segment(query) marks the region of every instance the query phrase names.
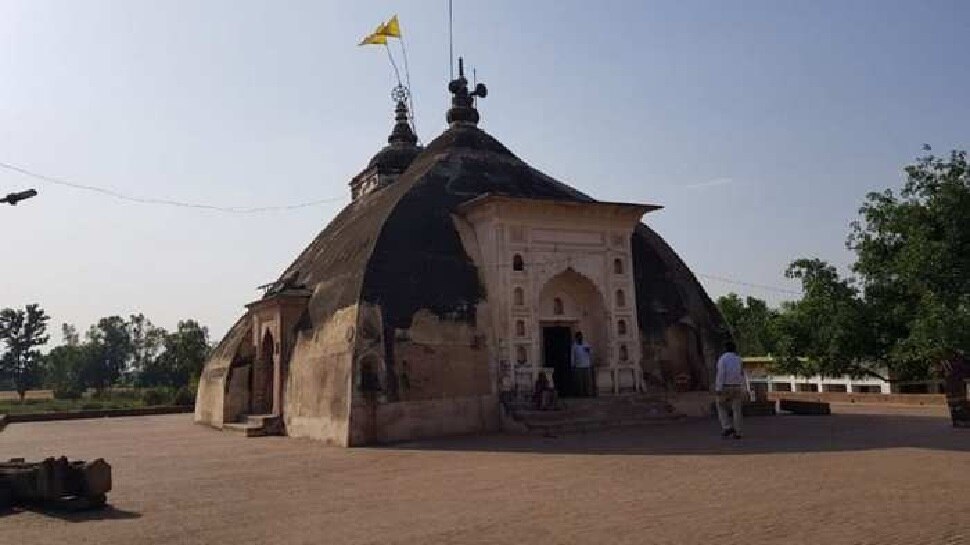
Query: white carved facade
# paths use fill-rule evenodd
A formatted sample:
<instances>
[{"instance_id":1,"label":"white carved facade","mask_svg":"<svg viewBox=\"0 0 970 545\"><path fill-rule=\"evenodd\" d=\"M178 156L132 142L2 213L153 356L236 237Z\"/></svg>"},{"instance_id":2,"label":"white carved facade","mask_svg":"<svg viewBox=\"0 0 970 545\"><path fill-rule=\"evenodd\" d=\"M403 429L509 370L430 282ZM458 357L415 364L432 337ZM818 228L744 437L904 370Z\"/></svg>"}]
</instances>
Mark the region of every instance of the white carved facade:
<instances>
[{"instance_id":1,"label":"white carved facade","mask_svg":"<svg viewBox=\"0 0 970 545\"><path fill-rule=\"evenodd\" d=\"M495 364L494 375L496 388L530 392L539 371L545 371L551 380L553 373L543 336L551 334L549 327L568 328L571 335L580 330L592 348L596 385L599 395L642 390L641 349L631 257L631 235L643 214L659 207L639 204L591 202L587 203L494 196L484 196L461 205L455 220L467 251L478 267L486 288L491 325L490 354Z\"/></svg>"}]
</instances>

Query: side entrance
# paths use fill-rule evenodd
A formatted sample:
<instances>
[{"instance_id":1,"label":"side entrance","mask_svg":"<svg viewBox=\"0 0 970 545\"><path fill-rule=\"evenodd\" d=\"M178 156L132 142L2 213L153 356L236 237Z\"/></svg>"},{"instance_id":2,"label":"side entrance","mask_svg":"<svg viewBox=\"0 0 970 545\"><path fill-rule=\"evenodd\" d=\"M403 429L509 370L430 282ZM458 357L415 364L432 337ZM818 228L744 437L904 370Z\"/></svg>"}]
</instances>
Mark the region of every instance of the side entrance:
<instances>
[{"instance_id":1,"label":"side entrance","mask_svg":"<svg viewBox=\"0 0 970 545\"><path fill-rule=\"evenodd\" d=\"M543 367L554 369L552 380L560 397L572 396L574 391L571 370L571 361L572 327L564 325L552 325L542 327L543 357Z\"/></svg>"}]
</instances>

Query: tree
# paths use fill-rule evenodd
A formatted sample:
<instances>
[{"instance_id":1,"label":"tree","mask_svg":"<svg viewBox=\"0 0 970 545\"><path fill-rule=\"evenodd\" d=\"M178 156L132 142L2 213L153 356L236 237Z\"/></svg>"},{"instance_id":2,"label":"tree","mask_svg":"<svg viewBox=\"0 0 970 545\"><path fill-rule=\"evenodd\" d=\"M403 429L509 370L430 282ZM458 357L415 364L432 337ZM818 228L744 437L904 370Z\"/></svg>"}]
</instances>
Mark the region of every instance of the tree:
<instances>
[{"instance_id":1,"label":"tree","mask_svg":"<svg viewBox=\"0 0 970 545\"><path fill-rule=\"evenodd\" d=\"M0 373L12 381L22 403L27 390L36 385L40 377L42 357L40 352L37 348L46 344L49 338L46 334L48 315L36 304L27 304L24 310L6 308L0 311L0 340L4 343L6 351L0 358Z\"/></svg>"},{"instance_id":2,"label":"tree","mask_svg":"<svg viewBox=\"0 0 970 545\"><path fill-rule=\"evenodd\" d=\"M120 316L108 316L100 319L96 325L91 326L87 334L87 350L89 351L82 374L82 379L85 385L93 387L100 391L117 383L122 376L127 370L133 355L133 347L127 323Z\"/></svg>"},{"instance_id":3,"label":"tree","mask_svg":"<svg viewBox=\"0 0 970 545\"><path fill-rule=\"evenodd\" d=\"M53 391L56 399L80 397L84 389L83 377L84 369L89 365L88 361L92 355L89 344L81 345L76 327L65 322L61 327L64 344L53 349L44 357L44 367L45 385Z\"/></svg>"},{"instance_id":4,"label":"tree","mask_svg":"<svg viewBox=\"0 0 970 545\"><path fill-rule=\"evenodd\" d=\"M164 350L155 360L148 365L139 378L140 384L146 386L153 385L177 387L188 385L191 380L198 378L209 352L208 335L208 330L194 320L179 321L176 331L165 335L163 344Z\"/></svg>"},{"instance_id":5,"label":"tree","mask_svg":"<svg viewBox=\"0 0 970 545\"><path fill-rule=\"evenodd\" d=\"M731 328L732 334L738 346L739 351L742 356L759 356L775 353L777 349L777 343L774 323L777 319L778 311L770 308L765 301L750 296L743 300L740 296L734 293L717 298L716 304L725 320Z\"/></svg>"},{"instance_id":6,"label":"tree","mask_svg":"<svg viewBox=\"0 0 970 545\"><path fill-rule=\"evenodd\" d=\"M791 263L786 272L786 277L801 280L803 297L799 300L785 304L775 323L778 353L775 361L781 371L804 376L849 374L859 376L879 376L883 362L872 349L873 332L868 322L867 308L852 280L842 278L834 267L819 259L800 259Z\"/></svg>"},{"instance_id":7,"label":"tree","mask_svg":"<svg viewBox=\"0 0 970 545\"><path fill-rule=\"evenodd\" d=\"M162 347L166 333L165 329L154 326L143 314L130 315L127 327L131 342L132 356L129 373L137 379L144 371L154 361Z\"/></svg>"},{"instance_id":8,"label":"tree","mask_svg":"<svg viewBox=\"0 0 970 545\"><path fill-rule=\"evenodd\" d=\"M900 378L925 379L943 355L953 349L970 350L970 172L965 151L954 151L945 159L928 154L906 168L907 180L898 195L890 190L869 194L860 211L861 219L854 223L846 245L858 256L853 269L859 276L872 323L877 332L873 341L876 349Z\"/></svg>"},{"instance_id":9,"label":"tree","mask_svg":"<svg viewBox=\"0 0 970 545\"><path fill-rule=\"evenodd\" d=\"M76 328L73 324L67 323L62 323L61 329L64 345L75 347L80 344L80 338Z\"/></svg>"}]
</instances>

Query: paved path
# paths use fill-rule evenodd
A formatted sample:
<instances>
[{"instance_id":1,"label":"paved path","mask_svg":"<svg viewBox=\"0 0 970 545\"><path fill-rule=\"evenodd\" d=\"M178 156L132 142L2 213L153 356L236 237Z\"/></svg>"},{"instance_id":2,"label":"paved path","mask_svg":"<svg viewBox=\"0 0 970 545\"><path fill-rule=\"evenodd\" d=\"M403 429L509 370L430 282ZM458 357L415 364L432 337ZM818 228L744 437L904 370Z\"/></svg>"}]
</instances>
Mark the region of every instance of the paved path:
<instances>
[{"instance_id":1,"label":"paved path","mask_svg":"<svg viewBox=\"0 0 970 545\"><path fill-rule=\"evenodd\" d=\"M845 543L970 543L970 430L952 430L939 409L843 407L832 417L785 416L749 419L748 438L738 443L719 439L713 421L696 421L562 438L492 436L422 442L387 448L344 450L305 440L282 438L247 439L196 426L184 415L11 425L0 434L0 457L60 455L86 459L102 456L114 465L115 491L109 494L110 510L77 516L16 512L0 515L0 544L268 543L291 544L574 543L604 544Z\"/></svg>"}]
</instances>

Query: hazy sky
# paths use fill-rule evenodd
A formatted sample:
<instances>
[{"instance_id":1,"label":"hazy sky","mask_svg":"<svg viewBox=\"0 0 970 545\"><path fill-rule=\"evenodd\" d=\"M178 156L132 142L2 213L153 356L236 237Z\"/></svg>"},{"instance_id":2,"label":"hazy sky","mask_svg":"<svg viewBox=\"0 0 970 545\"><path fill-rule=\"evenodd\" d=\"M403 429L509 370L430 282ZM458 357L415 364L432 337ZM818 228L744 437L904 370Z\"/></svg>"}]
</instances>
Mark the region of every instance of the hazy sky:
<instances>
[{"instance_id":1,"label":"hazy sky","mask_svg":"<svg viewBox=\"0 0 970 545\"><path fill-rule=\"evenodd\" d=\"M256 286L273 280L349 199L348 181L383 144L391 126L390 73L383 49L355 46L381 19L398 12L406 35L420 136L427 142L443 130L448 98L447 1L0 0L0 160L50 175L138 196L229 206L265 206L337 198L337 202L291 211L244 215L125 202L99 194L55 186L0 170L0 194L36 186L39 197L0 211L4 251L0 263L0 307L40 302L55 323L70 321L83 328L103 315L143 312L158 325L172 327L179 318L197 317L219 337L259 293ZM795 256L817 256L846 266L845 233L867 191L900 185L900 170L928 142L938 151L970 147L969 2L745 1L455 1L455 46L491 92L480 104L483 127L532 165L601 199L665 204L666 208L646 217L697 273L795 290L781 274ZM788 295L704 278L712 297L733 290L777 301Z\"/></svg>"}]
</instances>

